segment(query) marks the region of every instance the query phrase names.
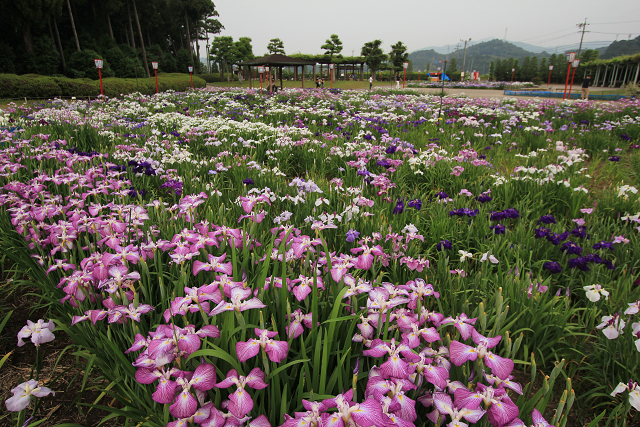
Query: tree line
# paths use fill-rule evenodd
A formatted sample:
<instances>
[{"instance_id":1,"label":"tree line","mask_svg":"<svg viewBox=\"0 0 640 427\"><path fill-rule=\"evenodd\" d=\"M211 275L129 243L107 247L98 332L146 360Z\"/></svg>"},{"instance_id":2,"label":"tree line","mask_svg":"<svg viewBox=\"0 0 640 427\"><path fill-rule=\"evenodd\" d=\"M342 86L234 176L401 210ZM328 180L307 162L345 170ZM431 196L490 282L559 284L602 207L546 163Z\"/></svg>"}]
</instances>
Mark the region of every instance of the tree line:
<instances>
[{"instance_id":1,"label":"tree line","mask_svg":"<svg viewBox=\"0 0 640 427\"><path fill-rule=\"evenodd\" d=\"M224 28L217 18L218 14L212 0L103 0L99 2L90 0L0 0L0 14L4 19L0 31L0 73L55 75L63 75L74 78L98 78L93 59L98 58L104 59L103 76L129 77L150 76L152 71L151 62L159 61L159 70L166 72L186 72L187 66L202 67L198 54L201 44Z\"/></svg>"},{"instance_id":2,"label":"tree line","mask_svg":"<svg viewBox=\"0 0 640 427\"><path fill-rule=\"evenodd\" d=\"M359 57L348 57L353 62L361 61L367 65L368 69L372 74L381 69L390 69L398 72L403 69L403 62L409 62L407 48L400 40L392 46L388 54L384 53L381 40L377 39L363 45ZM217 64L221 72L221 78L226 71L229 80L229 71L235 65L255 58L252 51L250 38L242 37L235 42L231 36L216 36L213 40L209 54L209 60ZM341 55L343 44L338 35L332 34L321 47L324 52L323 60L328 59L329 64L340 58L339 64L345 58ZM286 54L283 41L278 38L272 38L267 45L267 52L263 55ZM318 59L318 55L293 54L294 57L313 61Z\"/></svg>"},{"instance_id":3,"label":"tree line","mask_svg":"<svg viewBox=\"0 0 640 427\"><path fill-rule=\"evenodd\" d=\"M538 84L549 82L549 75L551 83L564 83L566 79L568 65L565 54L552 54L548 59L543 57L539 59L537 56L526 57L521 60L512 58L501 60L491 61L489 72L489 79L496 81L511 81L513 72L513 81L529 81ZM581 63L585 63L597 59L600 51L588 49L581 53L580 57ZM583 77L582 73L576 73L575 78L575 82L581 82ZM553 65L553 70L549 70L549 65Z\"/></svg>"}]
</instances>

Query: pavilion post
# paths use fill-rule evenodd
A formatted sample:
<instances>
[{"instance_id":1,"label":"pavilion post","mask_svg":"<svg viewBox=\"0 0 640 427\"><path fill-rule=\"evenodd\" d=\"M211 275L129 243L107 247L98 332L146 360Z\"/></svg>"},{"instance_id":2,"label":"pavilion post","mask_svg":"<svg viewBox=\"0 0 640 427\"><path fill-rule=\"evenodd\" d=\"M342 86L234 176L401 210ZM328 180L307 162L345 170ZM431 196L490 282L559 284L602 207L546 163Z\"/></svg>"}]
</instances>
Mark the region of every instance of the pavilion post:
<instances>
[{"instance_id":1,"label":"pavilion post","mask_svg":"<svg viewBox=\"0 0 640 427\"><path fill-rule=\"evenodd\" d=\"M622 81L622 86L620 87L623 87L626 83L627 78L628 74L629 64L626 64L625 69L624 75Z\"/></svg>"},{"instance_id":2,"label":"pavilion post","mask_svg":"<svg viewBox=\"0 0 640 427\"><path fill-rule=\"evenodd\" d=\"M313 79L315 83L316 77L316 66L314 63L313 68Z\"/></svg>"},{"instance_id":3,"label":"pavilion post","mask_svg":"<svg viewBox=\"0 0 640 427\"><path fill-rule=\"evenodd\" d=\"M363 81L364 71L364 63L361 63L360 70L360 81Z\"/></svg>"},{"instance_id":4,"label":"pavilion post","mask_svg":"<svg viewBox=\"0 0 640 427\"><path fill-rule=\"evenodd\" d=\"M252 89L252 73L251 66L249 66L248 69L249 84L249 88Z\"/></svg>"},{"instance_id":5,"label":"pavilion post","mask_svg":"<svg viewBox=\"0 0 640 427\"><path fill-rule=\"evenodd\" d=\"M294 67L294 81L297 81L298 75L298 66L294 66L293 69Z\"/></svg>"},{"instance_id":6,"label":"pavilion post","mask_svg":"<svg viewBox=\"0 0 640 427\"><path fill-rule=\"evenodd\" d=\"M283 66L280 66L279 69L280 77L279 75L280 79L281 91L283 88L283 75L282 77L283 71Z\"/></svg>"},{"instance_id":7,"label":"pavilion post","mask_svg":"<svg viewBox=\"0 0 640 427\"><path fill-rule=\"evenodd\" d=\"M301 66L302 72L302 87L304 90L305 86L305 65L303 65Z\"/></svg>"}]
</instances>

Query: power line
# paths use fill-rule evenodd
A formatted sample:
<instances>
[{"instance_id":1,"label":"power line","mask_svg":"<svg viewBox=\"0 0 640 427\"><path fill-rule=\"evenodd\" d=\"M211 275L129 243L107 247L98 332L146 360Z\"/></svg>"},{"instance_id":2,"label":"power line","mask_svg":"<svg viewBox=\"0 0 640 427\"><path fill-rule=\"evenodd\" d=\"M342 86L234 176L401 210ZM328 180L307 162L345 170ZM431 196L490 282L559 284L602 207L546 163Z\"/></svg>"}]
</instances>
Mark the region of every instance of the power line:
<instances>
[{"instance_id":1,"label":"power line","mask_svg":"<svg viewBox=\"0 0 640 427\"><path fill-rule=\"evenodd\" d=\"M590 25L607 25L620 24L635 23L639 23L640 21L627 21L623 22L618 22L600 23L590 23Z\"/></svg>"},{"instance_id":2,"label":"power line","mask_svg":"<svg viewBox=\"0 0 640 427\"><path fill-rule=\"evenodd\" d=\"M621 33L600 32L590 31L589 31L587 32L598 34L615 34L617 35ZM640 33L628 33L631 35L639 35Z\"/></svg>"}]
</instances>

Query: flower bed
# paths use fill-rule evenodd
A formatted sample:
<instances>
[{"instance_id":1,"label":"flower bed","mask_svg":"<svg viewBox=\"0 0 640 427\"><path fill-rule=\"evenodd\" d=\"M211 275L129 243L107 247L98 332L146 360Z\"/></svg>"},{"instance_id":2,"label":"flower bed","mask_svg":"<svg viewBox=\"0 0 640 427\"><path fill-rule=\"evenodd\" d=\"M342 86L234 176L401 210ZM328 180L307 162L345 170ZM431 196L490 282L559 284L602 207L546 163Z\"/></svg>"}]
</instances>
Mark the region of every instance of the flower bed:
<instances>
[{"instance_id":1,"label":"flower bed","mask_svg":"<svg viewBox=\"0 0 640 427\"><path fill-rule=\"evenodd\" d=\"M75 343L88 350L107 383L102 392L113 400L108 409L125 425L171 426L280 425L410 426L444 422L448 425L567 425L578 390L578 409L605 402L608 418L621 420L640 407L637 384L639 271L640 101L561 103L549 100L473 99L376 92L287 90L276 96L261 96L257 90L214 89L72 103L54 100L24 109L13 105L1 114L4 124L25 129L20 135L3 130L0 155L2 250L52 304L53 321L32 322L19 333L20 343L29 338L41 352L56 330L64 330ZM39 367L32 378L23 378L6 405L17 423L40 415L30 396L46 399L55 385L38 386Z\"/></svg>"}]
</instances>

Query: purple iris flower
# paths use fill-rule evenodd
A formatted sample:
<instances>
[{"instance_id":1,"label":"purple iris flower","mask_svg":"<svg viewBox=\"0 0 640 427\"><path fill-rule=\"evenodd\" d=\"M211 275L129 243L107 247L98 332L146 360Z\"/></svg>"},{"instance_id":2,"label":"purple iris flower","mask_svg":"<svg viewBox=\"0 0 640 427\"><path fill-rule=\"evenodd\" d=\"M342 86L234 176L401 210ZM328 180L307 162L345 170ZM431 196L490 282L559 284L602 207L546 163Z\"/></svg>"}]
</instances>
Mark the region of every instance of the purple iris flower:
<instances>
[{"instance_id":1,"label":"purple iris flower","mask_svg":"<svg viewBox=\"0 0 640 427\"><path fill-rule=\"evenodd\" d=\"M610 161L615 162L619 162L620 160L620 156L612 156L607 159Z\"/></svg>"},{"instance_id":2,"label":"purple iris flower","mask_svg":"<svg viewBox=\"0 0 640 427\"><path fill-rule=\"evenodd\" d=\"M627 141L631 141L629 140L633 139L626 134L621 134L620 136L623 140Z\"/></svg>"},{"instance_id":3,"label":"purple iris flower","mask_svg":"<svg viewBox=\"0 0 640 427\"><path fill-rule=\"evenodd\" d=\"M243 184L250 185L254 185L254 181L250 178L246 178L248 179L242 180Z\"/></svg>"},{"instance_id":4,"label":"purple iris flower","mask_svg":"<svg viewBox=\"0 0 640 427\"><path fill-rule=\"evenodd\" d=\"M440 199L445 199L449 198L448 194L446 192L442 191L436 194L439 198Z\"/></svg>"},{"instance_id":5,"label":"purple iris flower","mask_svg":"<svg viewBox=\"0 0 640 427\"><path fill-rule=\"evenodd\" d=\"M609 242L604 241L597 243L591 247L594 249L608 249L613 250L614 248L612 242Z\"/></svg>"},{"instance_id":6,"label":"purple iris flower","mask_svg":"<svg viewBox=\"0 0 640 427\"><path fill-rule=\"evenodd\" d=\"M397 147L392 145L393 146L389 146L385 151L385 153L390 154L396 153Z\"/></svg>"},{"instance_id":7,"label":"purple iris flower","mask_svg":"<svg viewBox=\"0 0 640 427\"><path fill-rule=\"evenodd\" d=\"M494 232L496 235L505 234L506 227L504 225L498 224L494 226L490 226L489 228L494 230Z\"/></svg>"},{"instance_id":8,"label":"purple iris flower","mask_svg":"<svg viewBox=\"0 0 640 427\"><path fill-rule=\"evenodd\" d=\"M547 237L551 234L551 230L547 228L541 227L542 228L538 228L534 229L535 237L537 239L545 237Z\"/></svg>"},{"instance_id":9,"label":"purple iris flower","mask_svg":"<svg viewBox=\"0 0 640 427\"><path fill-rule=\"evenodd\" d=\"M540 217L539 222L539 223L548 224L556 224L557 222L555 218L551 215L544 215Z\"/></svg>"},{"instance_id":10,"label":"purple iris flower","mask_svg":"<svg viewBox=\"0 0 640 427\"><path fill-rule=\"evenodd\" d=\"M420 199L415 199L408 202L408 207L412 207L419 211L420 209L421 211L422 203Z\"/></svg>"},{"instance_id":11,"label":"purple iris flower","mask_svg":"<svg viewBox=\"0 0 640 427\"><path fill-rule=\"evenodd\" d=\"M575 236L576 237L585 238L586 236L586 231L587 227L585 226L579 226L579 227L575 229L570 231L571 235Z\"/></svg>"},{"instance_id":12,"label":"purple iris flower","mask_svg":"<svg viewBox=\"0 0 640 427\"><path fill-rule=\"evenodd\" d=\"M360 234L361 233L353 229L351 229L347 232L346 237L346 241L352 243L350 242L354 242L359 236Z\"/></svg>"},{"instance_id":13,"label":"purple iris flower","mask_svg":"<svg viewBox=\"0 0 640 427\"><path fill-rule=\"evenodd\" d=\"M554 261L550 261L552 262L545 262L543 266L543 268L548 270L553 274L561 273L562 269L559 263Z\"/></svg>"},{"instance_id":14,"label":"purple iris flower","mask_svg":"<svg viewBox=\"0 0 640 427\"><path fill-rule=\"evenodd\" d=\"M570 255L579 255L582 253L583 249L575 243L572 241L568 241L561 246L561 250L566 253Z\"/></svg>"},{"instance_id":15,"label":"purple iris flower","mask_svg":"<svg viewBox=\"0 0 640 427\"><path fill-rule=\"evenodd\" d=\"M511 208L498 212L492 212L490 218L491 221L500 221L502 220L512 218L510 219L515 219L520 217L519 211L515 209Z\"/></svg>"},{"instance_id":16,"label":"purple iris flower","mask_svg":"<svg viewBox=\"0 0 640 427\"><path fill-rule=\"evenodd\" d=\"M451 216L465 216L474 217L479 213L478 209L473 210L469 208L461 208L459 209L450 211L449 214Z\"/></svg>"},{"instance_id":17,"label":"purple iris flower","mask_svg":"<svg viewBox=\"0 0 640 427\"><path fill-rule=\"evenodd\" d=\"M380 159L377 163L377 166L380 166L385 168L388 169L391 167L391 164L385 159L381 160Z\"/></svg>"},{"instance_id":18,"label":"purple iris flower","mask_svg":"<svg viewBox=\"0 0 640 427\"><path fill-rule=\"evenodd\" d=\"M394 215L399 214L403 212L405 206L404 203L404 198L399 198L394 208L393 213Z\"/></svg>"},{"instance_id":19,"label":"purple iris flower","mask_svg":"<svg viewBox=\"0 0 640 427\"><path fill-rule=\"evenodd\" d=\"M492 197L487 194L482 194L475 198L475 199L481 203L483 203L488 202L492 200Z\"/></svg>"},{"instance_id":20,"label":"purple iris flower","mask_svg":"<svg viewBox=\"0 0 640 427\"><path fill-rule=\"evenodd\" d=\"M442 251L444 249L448 250L452 249L452 244L450 241L446 240L442 240L441 242L437 243L436 247L438 251Z\"/></svg>"}]
</instances>

